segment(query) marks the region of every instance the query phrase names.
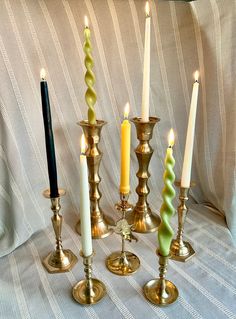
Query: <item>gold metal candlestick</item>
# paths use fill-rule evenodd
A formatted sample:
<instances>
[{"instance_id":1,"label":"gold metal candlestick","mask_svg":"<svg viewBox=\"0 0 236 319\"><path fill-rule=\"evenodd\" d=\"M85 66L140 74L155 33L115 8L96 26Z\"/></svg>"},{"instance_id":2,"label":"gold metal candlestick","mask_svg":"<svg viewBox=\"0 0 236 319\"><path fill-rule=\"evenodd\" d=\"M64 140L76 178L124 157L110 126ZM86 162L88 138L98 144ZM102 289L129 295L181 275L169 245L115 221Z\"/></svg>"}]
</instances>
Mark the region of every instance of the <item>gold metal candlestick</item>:
<instances>
[{"instance_id":1,"label":"gold metal candlestick","mask_svg":"<svg viewBox=\"0 0 236 319\"><path fill-rule=\"evenodd\" d=\"M150 191L148 184L148 180L150 176L148 169L149 165L153 152L153 150L149 143L152 137L153 129L155 125L161 119L154 117L150 117L148 123L141 122L141 118L134 118L131 120L135 125L137 132L137 137L139 141L139 144L135 150L139 165L139 169L136 175L139 181L136 191L138 195L138 200L135 207L133 211L127 215L127 220L129 224L133 224L135 232L143 233L147 233L156 231L160 222L160 217L152 212L147 201L147 197Z\"/></svg>"},{"instance_id":2,"label":"gold metal candlestick","mask_svg":"<svg viewBox=\"0 0 236 319\"><path fill-rule=\"evenodd\" d=\"M160 306L166 306L173 303L177 300L179 294L178 291L177 287L171 282L165 279L167 270L168 260L169 256L163 257L165 256L160 255L158 251L157 250L157 254L159 257L159 277L160 278L149 281L143 288L144 294L147 299L154 304Z\"/></svg>"},{"instance_id":3,"label":"gold metal candlestick","mask_svg":"<svg viewBox=\"0 0 236 319\"><path fill-rule=\"evenodd\" d=\"M171 251L171 259L182 262L186 262L192 257L196 254L189 242L183 241L184 224L187 215L188 209L185 204L188 199L188 196L189 188L182 188L180 182L177 182L174 184L180 188L180 196L179 194L180 204L177 209L178 213L178 228L177 235L176 239L172 240L170 251ZM194 186L194 183L191 183L191 186Z\"/></svg>"},{"instance_id":4,"label":"gold metal candlestick","mask_svg":"<svg viewBox=\"0 0 236 319\"><path fill-rule=\"evenodd\" d=\"M108 236L112 233L112 229L108 225L114 225L114 221L110 218L104 215L99 203L102 195L99 189L99 184L101 180L99 173L99 168L102 156L102 152L99 150L98 145L100 138L102 127L107 123L98 119L96 124L89 124L88 121L82 121L78 124L82 127L87 143L88 147L85 154L87 158L88 169L89 173L90 197L91 221L91 230L93 239L97 239L104 238ZM81 234L80 225L80 219L76 226L76 229L79 234Z\"/></svg>"},{"instance_id":5,"label":"gold metal candlestick","mask_svg":"<svg viewBox=\"0 0 236 319\"><path fill-rule=\"evenodd\" d=\"M117 223L114 231L122 236L122 247L121 251L115 252L110 255L106 260L106 265L109 271L118 275L124 276L132 274L137 271L140 265L140 261L138 257L134 254L130 252L125 250L125 240L129 240L131 242L133 238L137 242L137 238L132 234L132 225L129 225L125 218L126 212L132 210L132 205L128 204L128 199L129 195L120 194L121 202L115 205L116 209L122 212L122 217Z\"/></svg>"},{"instance_id":6,"label":"gold metal candlestick","mask_svg":"<svg viewBox=\"0 0 236 319\"><path fill-rule=\"evenodd\" d=\"M86 305L94 304L99 302L106 294L106 288L104 284L100 280L93 278L92 277L92 268L93 254L87 257L83 255L82 251L80 254L83 258L84 269L85 275L85 279L80 281L74 286L72 290L72 294L74 298L78 303Z\"/></svg>"},{"instance_id":7,"label":"gold metal candlestick","mask_svg":"<svg viewBox=\"0 0 236 319\"><path fill-rule=\"evenodd\" d=\"M51 219L54 230L56 237L56 246L55 251L51 252L43 261L42 263L49 273L60 273L70 271L76 263L78 259L72 252L71 250L64 250L62 246L61 234L62 224L62 217L59 212L61 208L60 201L61 196L65 195L65 190L59 188L59 197L53 198L50 197L50 190L45 190L43 193L44 197L50 198L51 202L51 209L54 214Z\"/></svg>"}]
</instances>

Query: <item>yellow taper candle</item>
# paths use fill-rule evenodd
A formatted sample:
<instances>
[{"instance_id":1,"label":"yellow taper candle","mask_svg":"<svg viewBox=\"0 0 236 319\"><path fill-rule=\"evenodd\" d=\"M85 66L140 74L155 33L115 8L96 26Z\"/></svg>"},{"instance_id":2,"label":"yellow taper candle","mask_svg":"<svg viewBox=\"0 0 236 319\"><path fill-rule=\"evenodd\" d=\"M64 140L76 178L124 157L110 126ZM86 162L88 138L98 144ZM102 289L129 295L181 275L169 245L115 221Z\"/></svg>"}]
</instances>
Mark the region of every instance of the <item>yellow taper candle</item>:
<instances>
[{"instance_id":1,"label":"yellow taper candle","mask_svg":"<svg viewBox=\"0 0 236 319\"><path fill-rule=\"evenodd\" d=\"M95 76L92 70L94 64L93 59L91 54L92 48L91 42L90 39L90 30L88 26L88 19L86 15L85 17L85 26L84 33L85 41L83 49L84 49L85 56L85 60L84 60L86 68L85 81L88 88L86 91L85 95L85 99L88 106L88 120L89 124L96 124L96 116L94 108L95 102L96 104L97 98L96 93L93 87L93 86L95 82Z\"/></svg>"},{"instance_id":2,"label":"yellow taper candle","mask_svg":"<svg viewBox=\"0 0 236 319\"><path fill-rule=\"evenodd\" d=\"M170 247L172 239L174 232L170 224L170 219L174 214L175 210L172 204L172 200L174 199L175 195L175 191L173 186L175 179L175 175L173 170L175 162L173 155L173 150L172 148L174 144L174 133L172 128L169 135L169 146L167 149L165 161L165 171L163 177L164 183L165 185L162 192L163 203L160 210L161 220L158 230L159 249L159 253L163 256L168 256L170 251Z\"/></svg>"},{"instance_id":3,"label":"yellow taper candle","mask_svg":"<svg viewBox=\"0 0 236 319\"><path fill-rule=\"evenodd\" d=\"M124 119L121 125L121 165L120 186L120 193L124 194L128 194L130 191L130 150L131 130L131 125L128 119L129 111L130 107L128 102L125 107L124 114Z\"/></svg>"}]
</instances>

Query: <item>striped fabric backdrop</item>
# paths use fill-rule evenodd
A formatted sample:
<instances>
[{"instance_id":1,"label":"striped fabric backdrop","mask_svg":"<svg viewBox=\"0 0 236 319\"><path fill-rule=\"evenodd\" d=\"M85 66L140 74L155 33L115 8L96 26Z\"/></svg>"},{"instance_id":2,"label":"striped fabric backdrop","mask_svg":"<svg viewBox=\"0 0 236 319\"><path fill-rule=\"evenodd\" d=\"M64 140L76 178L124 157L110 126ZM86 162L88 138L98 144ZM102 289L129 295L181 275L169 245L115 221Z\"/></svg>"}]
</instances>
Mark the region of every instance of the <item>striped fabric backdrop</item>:
<instances>
[{"instance_id":1,"label":"striped fabric backdrop","mask_svg":"<svg viewBox=\"0 0 236 319\"><path fill-rule=\"evenodd\" d=\"M103 129L101 148L104 153L100 171L102 177L101 190L103 194L101 205L108 216L116 214L113 207L118 198L120 125L125 103L129 100L131 107L131 118L141 114L142 73L145 17L145 0L1 0L0 5L0 172L0 256L7 255L20 245L24 245L0 260L0 270L5 279L1 282L0 317L5 318L102 318L104 310L103 306L80 308L69 299L63 302L63 297L79 277L83 274L81 264L71 273L64 275L57 281L47 276L41 266L40 259L53 245L54 237L50 221L50 203L41 194L48 185L47 167L39 85L41 67L46 69L50 96L59 180L59 185L67 189L67 195L63 199L63 213L65 220L63 236L65 244L78 252L79 238L73 229L78 219L79 195L78 183L79 179L78 162L81 130L76 123L87 117L87 107L84 100L85 93L83 40L84 15L88 16L91 28L96 80L95 88L98 96L96 107L97 118L105 120L109 123ZM215 312L214 318L235 318L235 303L236 285L231 283L236 268L235 253L228 230L224 226L224 217L232 235L236 240L236 142L236 96L235 83L236 65L234 61L236 56L236 0L198 0L187 3L181 1L151 0L151 85L150 114L162 118L155 129L152 143L154 153L150 166L150 204L157 212L161 204L163 165L169 130L172 126L177 136L174 152L176 161L175 172L178 179L181 174L194 70L200 70L200 90L197 116L192 175L197 184L191 191L191 200L193 206L186 225L186 237L192 241L202 256L183 268L178 264L171 263L170 277L178 274L175 281L178 286L184 281L183 294L177 307L163 311L146 303L140 295L142 284L151 277L157 277L155 256L146 249L155 250L156 240L154 235L141 236L140 247L131 245L141 255L144 275L126 279L130 296L125 297L116 291L122 288L122 280L104 271L103 259L120 244L117 237L94 243L97 251L95 274L106 282L111 303L106 303L106 313L115 318L136 318L135 312L142 308L150 312L150 318L212 318L205 307ZM131 155L131 201L135 202L137 160L134 151ZM36 299L27 304L34 290L34 280L40 284ZM136 132L132 126L132 150L137 146ZM17 295L9 301L12 287L17 289ZM208 279L206 286L198 283L203 277ZM36 314L37 302L42 306ZM225 292L231 295L226 301ZM216 284L220 287L218 291L214 291ZM128 308L131 299L133 309ZM70 304L69 316L66 308Z\"/></svg>"}]
</instances>

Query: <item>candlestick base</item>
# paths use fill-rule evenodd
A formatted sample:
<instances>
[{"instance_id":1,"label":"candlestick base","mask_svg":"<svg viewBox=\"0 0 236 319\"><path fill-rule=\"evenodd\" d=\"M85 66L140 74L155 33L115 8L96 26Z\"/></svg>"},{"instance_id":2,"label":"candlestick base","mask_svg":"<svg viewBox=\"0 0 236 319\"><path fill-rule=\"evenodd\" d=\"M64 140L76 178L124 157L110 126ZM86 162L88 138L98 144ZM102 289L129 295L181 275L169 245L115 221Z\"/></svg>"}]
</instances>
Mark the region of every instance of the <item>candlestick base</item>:
<instances>
[{"instance_id":1,"label":"candlestick base","mask_svg":"<svg viewBox=\"0 0 236 319\"><path fill-rule=\"evenodd\" d=\"M91 234L93 239L101 239L106 237L113 233L113 229L108 225L114 225L114 221L109 217L104 215L100 215L98 216L91 216ZM80 219L76 225L76 229L77 233L81 235L81 226Z\"/></svg>"},{"instance_id":2,"label":"candlestick base","mask_svg":"<svg viewBox=\"0 0 236 319\"><path fill-rule=\"evenodd\" d=\"M195 255L195 252L193 248L189 242L183 241L183 236L185 220L188 212L188 208L186 205L186 201L188 200L188 196L189 188L185 188L181 187L181 185L180 181L176 181L174 184L180 188L180 194L179 196L180 204L177 209L178 213L178 229L176 239L173 239L170 247L171 259L181 262L186 262ZM194 186L195 184L194 182L190 182L190 187Z\"/></svg>"},{"instance_id":3,"label":"candlestick base","mask_svg":"<svg viewBox=\"0 0 236 319\"><path fill-rule=\"evenodd\" d=\"M43 265L49 273L61 273L70 271L74 266L77 263L78 259L73 253L71 250L61 250L63 251L58 250L60 251L54 251L52 252L42 261Z\"/></svg>"},{"instance_id":4,"label":"candlestick base","mask_svg":"<svg viewBox=\"0 0 236 319\"><path fill-rule=\"evenodd\" d=\"M135 125L137 133L137 137L139 141L139 144L135 150L136 155L138 160L139 167L138 171L136 175L138 178L138 185L136 189L138 196L138 200L133 211L127 215L127 220L129 224L133 224L133 232L144 233L154 232L157 230L160 223L160 217L154 214L148 204L147 199L150 190L148 186L148 180L150 176L148 169L151 158L153 153L153 149L149 143L152 138L153 131L155 124L161 120L155 117L150 117L148 122L142 122L141 119L136 117L131 120Z\"/></svg>"},{"instance_id":5,"label":"candlestick base","mask_svg":"<svg viewBox=\"0 0 236 319\"><path fill-rule=\"evenodd\" d=\"M122 276L130 275L136 272L140 266L140 261L138 257L134 254L128 251L124 251L124 252L119 251L111 254L106 260L106 266L108 270L115 274Z\"/></svg>"},{"instance_id":6,"label":"candlestick base","mask_svg":"<svg viewBox=\"0 0 236 319\"><path fill-rule=\"evenodd\" d=\"M177 239L173 239L171 245L171 259L182 262L186 262L195 255L195 251L194 250L189 242L183 241L183 245L181 245L179 241Z\"/></svg>"},{"instance_id":7,"label":"candlestick base","mask_svg":"<svg viewBox=\"0 0 236 319\"><path fill-rule=\"evenodd\" d=\"M83 258L84 269L85 275L85 279L80 281L74 286L72 290L72 294L74 298L78 303L86 305L95 304L99 302L106 294L106 288L104 284L100 280L93 278L92 277L92 270L93 254L89 256L84 256L82 252L80 254Z\"/></svg>"},{"instance_id":8,"label":"candlestick base","mask_svg":"<svg viewBox=\"0 0 236 319\"><path fill-rule=\"evenodd\" d=\"M78 258L74 255L72 251L67 249L63 249L62 244L61 235L62 221L62 217L59 212L61 208L60 203L60 197L65 195L65 190L59 188L59 196L53 199L50 195L50 190L48 189L43 192L44 198L50 198L51 202L51 209L54 214L51 219L55 234L56 240L56 246L55 251L52 252L42 261L43 265L49 273L61 273L70 271L74 266L77 262Z\"/></svg>"},{"instance_id":9,"label":"candlestick base","mask_svg":"<svg viewBox=\"0 0 236 319\"><path fill-rule=\"evenodd\" d=\"M147 299L152 303L159 306L167 306L173 303L177 300L179 293L178 295L178 290L174 284L170 281L166 280L164 282L166 289L164 294L161 293L161 289L159 279L155 279L150 281L144 286L144 293Z\"/></svg>"},{"instance_id":10,"label":"candlestick base","mask_svg":"<svg viewBox=\"0 0 236 319\"><path fill-rule=\"evenodd\" d=\"M87 285L87 281L86 279L82 280L76 284L73 288L72 294L74 298L78 303L86 305L95 304L99 302L106 294L106 288L104 284L99 280L97 279L91 278L92 291L88 289Z\"/></svg>"},{"instance_id":11,"label":"candlestick base","mask_svg":"<svg viewBox=\"0 0 236 319\"><path fill-rule=\"evenodd\" d=\"M146 298L147 299L152 303L159 306L167 306L175 302L177 299L179 295L177 287L170 281L165 279L165 277L167 270L168 260L170 256L162 256L157 250L157 254L159 257L159 277L158 279L154 279L148 282L143 288L144 294Z\"/></svg>"}]
</instances>

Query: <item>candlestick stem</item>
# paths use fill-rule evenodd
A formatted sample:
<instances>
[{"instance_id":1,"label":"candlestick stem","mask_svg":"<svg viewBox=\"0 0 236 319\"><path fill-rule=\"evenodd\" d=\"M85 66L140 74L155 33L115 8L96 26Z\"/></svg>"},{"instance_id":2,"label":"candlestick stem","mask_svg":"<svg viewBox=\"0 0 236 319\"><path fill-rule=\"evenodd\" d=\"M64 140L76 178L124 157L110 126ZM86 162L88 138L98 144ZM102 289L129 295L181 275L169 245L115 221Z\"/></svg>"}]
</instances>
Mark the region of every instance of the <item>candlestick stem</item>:
<instances>
[{"instance_id":1,"label":"candlestick stem","mask_svg":"<svg viewBox=\"0 0 236 319\"><path fill-rule=\"evenodd\" d=\"M121 201L117 204L115 206L117 210L122 212L122 218L118 221L114 230L116 233L122 236L122 244L121 251L115 252L113 253L107 258L106 263L108 270L115 274L123 276L129 275L137 271L140 265L139 258L134 254L130 252L125 250L125 240L129 240L131 243L132 239L138 241L136 237L132 235L132 225L128 224L125 218L128 211L132 210L132 205L128 203L129 194L120 194Z\"/></svg>"},{"instance_id":2,"label":"candlestick stem","mask_svg":"<svg viewBox=\"0 0 236 319\"><path fill-rule=\"evenodd\" d=\"M162 256L157 250L157 254L159 257L159 277L160 278L149 281L143 288L145 297L151 302L156 305L161 306L166 306L176 301L179 295L177 287L171 282L168 280L166 280L166 276L167 270L168 260L170 256Z\"/></svg>"},{"instance_id":3,"label":"candlestick stem","mask_svg":"<svg viewBox=\"0 0 236 319\"><path fill-rule=\"evenodd\" d=\"M114 221L109 217L104 214L100 206L100 200L102 196L99 186L101 179L99 172L100 163L103 155L98 146L100 139L101 132L102 128L106 123L105 121L97 120L96 124L91 124L86 121L81 121L79 124L82 128L85 136L87 145L88 147L85 154L87 159L88 169L89 176L88 176L90 188L90 201L91 223L91 231L93 239L97 239L104 238L108 236L112 233L112 229L108 226L114 225ZM81 234L80 225L80 219L76 226L76 229L79 234Z\"/></svg>"},{"instance_id":4,"label":"candlestick stem","mask_svg":"<svg viewBox=\"0 0 236 319\"><path fill-rule=\"evenodd\" d=\"M63 219L59 212L61 208L60 201L61 196L65 195L65 191L61 189L59 191L59 196L54 198L50 197L50 190L46 190L43 194L45 198L50 198L51 201L51 210L53 211L53 215L51 219L56 239L56 246L55 251L51 252L43 261L43 264L49 273L58 273L70 271L77 262L77 257L73 254L71 250L64 250L62 246L61 232L62 228L62 221Z\"/></svg>"},{"instance_id":5,"label":"candlestick stem","mask_svg":"<svg viewBox=\"0 0 236 319\"><path fill-rule=\"evenodd\" d=\"M99 302L106 294L106 288L104 284L100 280L93 278L92 277L92 270L93 254L89 256L84 256L82 252L80 254L83 258L84 269L85 275L85 279L79 282L74 286L72 290L72 294L74 298L78 303L83 304L94 304Z\"/></svg>"},{"instance_id":6,"label":"candlestick stem","mask_svg":"<svg viewBox=\"0 0 236 319\"><path fill-rule=\"evenodd\" d=\"M153 152L153 150L149 143L152 137L153 129L155 125L160 119L154 117L150 117L148 122L142 122L140 118L134 118L131 120L135 125L137 132L137 136L139 143L135 151L138 161L139 167L138 171L136 175L138 178L138 185L136 189L138 196L138 200L132 212L127 215L127 219L128 223L134 225L133 230L140 233L147 233L156 231L160 223L160 217L152 212L147 200L148 195L150 191L148 184L148 180L150 176L148 169L149 165Z\"/></svg>"},{"instance_id":7,"label":"candlestick stem","mask_svg":"<svg viewBox=\"0 0 236 319\"><path fill-rule=\"evenodd\" d=\"M176 182L175 184L180 187L180 194L179 196L180 204L177 209L178 213L178 229L176 239L172 240L171 249L170 247L171 255L171 259L182 262L185 262L195 255L195 252L190 243L187 242L183 240L184 225L188 211L188 207L186 206L186 202L188 199L189 188L187 188L181 187L180 182ZM190 185L193 186L193 183Z\"/></svg>"}]
</instances>

